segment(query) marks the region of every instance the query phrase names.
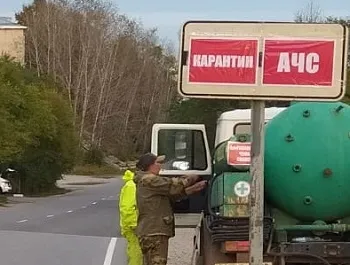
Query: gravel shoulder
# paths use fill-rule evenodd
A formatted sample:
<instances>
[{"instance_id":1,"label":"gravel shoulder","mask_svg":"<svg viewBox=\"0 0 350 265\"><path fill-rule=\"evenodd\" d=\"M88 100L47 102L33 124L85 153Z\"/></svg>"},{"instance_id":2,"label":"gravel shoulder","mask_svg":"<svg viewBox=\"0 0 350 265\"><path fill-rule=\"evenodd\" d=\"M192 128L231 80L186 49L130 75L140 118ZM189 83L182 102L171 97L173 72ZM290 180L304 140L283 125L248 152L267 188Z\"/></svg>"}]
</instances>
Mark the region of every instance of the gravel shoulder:
<instances>
[{"instance_id":1,"label":"gravel shoulder","mask_svg":"<svg viewBox=\"0 0 350 265\"><path fill-rule=\"evenodd\" d=\"M169 243L168 260L168 265L191 265L191 259L193 248L193 237L195 233L195 229L193 228L176 228L175 234L176 233L175 237L170 239Z\"/></svg>"},{"instance_id":2,"label":"gravel shoulder","mask_svg":"<svg viewBox=\"0 0 350 265\"><path fill-rule=\"evenodd\" d=\"M195 227L197 226L200 220L200 214L175 214L175 221L176 227L175 232L175 236L169 240L168 265L191 265L192 254L194 245L194 238L196 231Z\"/></svg>"}]
</instances>

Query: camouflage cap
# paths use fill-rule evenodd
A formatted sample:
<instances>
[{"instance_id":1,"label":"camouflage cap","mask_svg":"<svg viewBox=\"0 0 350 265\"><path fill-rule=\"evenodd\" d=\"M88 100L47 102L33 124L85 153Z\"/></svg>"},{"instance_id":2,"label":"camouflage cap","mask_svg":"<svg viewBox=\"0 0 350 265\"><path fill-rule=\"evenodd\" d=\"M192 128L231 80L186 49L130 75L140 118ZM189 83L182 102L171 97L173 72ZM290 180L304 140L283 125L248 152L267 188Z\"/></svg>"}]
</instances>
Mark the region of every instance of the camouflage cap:
<instances>
[{"instance_id":1,"label":"camouflage cap","mask_svg":"<svg viewBox=\"0 0 350 265\"><path fill-rule=\"evenodd\" d=\"M164 155L160 156L156 156L155 154L150 153L146 153L140 157L138 162L137 162L136 166L139 170L146 171L148 170L149 166L150 166L156 162L161 163L165 160L165 156Z\"/></svg>"}]
</instances>

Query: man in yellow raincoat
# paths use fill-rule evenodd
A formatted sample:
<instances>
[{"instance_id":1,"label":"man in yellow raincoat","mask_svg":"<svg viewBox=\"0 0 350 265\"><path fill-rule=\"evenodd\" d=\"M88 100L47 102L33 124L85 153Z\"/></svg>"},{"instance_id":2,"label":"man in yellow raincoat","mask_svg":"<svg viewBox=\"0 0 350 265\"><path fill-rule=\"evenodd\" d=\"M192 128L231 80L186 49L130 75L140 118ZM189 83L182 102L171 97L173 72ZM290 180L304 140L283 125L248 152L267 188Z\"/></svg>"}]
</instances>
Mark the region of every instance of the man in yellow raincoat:
<instances>
[{"instance_id":1,"label":"man in yellow raincoat","mask_svg":"<svg viewBox=\"0 0 350 265\"><path fill-rule=\"evenodd\" d=\"M137 224L137 219L138 211L136 205L136 186L133 180L135 174L129 170L126 170L123 176L124 184L121 190L120 195L119 205L120 213L120 221L121 235L127 239L127 247L128 265L142 265L143 258L138 239L135 233L135 231Z\"/></svg>"}]
</instances>

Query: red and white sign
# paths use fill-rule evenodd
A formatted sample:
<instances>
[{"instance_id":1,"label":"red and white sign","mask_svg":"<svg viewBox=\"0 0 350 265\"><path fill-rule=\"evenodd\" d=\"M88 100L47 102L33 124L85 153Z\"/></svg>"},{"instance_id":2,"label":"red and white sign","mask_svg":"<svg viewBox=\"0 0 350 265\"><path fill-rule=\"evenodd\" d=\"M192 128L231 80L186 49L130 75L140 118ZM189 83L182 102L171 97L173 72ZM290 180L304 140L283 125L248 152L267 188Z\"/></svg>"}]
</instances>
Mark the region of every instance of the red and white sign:
<instances>
[{"instance_id":1,"label":"red and white sign","mask_svg":"<svg viewBox=\"0 0 350 265\"><path fill-rule=\"evenodd\" d=\"M190 39L189 56L189 72L188 81L189 83L234 84L256 84L257 52L258 41L253 39Z\"/></svg>"},{"instance_id":2,"label":"red and white sign","mask_svg":"<svg viewBox=\"0 0 350 265\"><path fill-rule=\"evenodd\" d=\"M228 144L227 157L227 161L228 165L237 166L250 165L251 161L251 153L250 155L251 149L251 143L249 142L237 142L229 141Z\"/></svg>"},{"instance_id":3,"label":"red and white sign","mask_svg":"<svg viewBox=\"0 0 350 265\"><path fill-rule=\"evenodd\" d=\"M302 85L315 86L332 86L334 57L335 51L335 42L326 40L265 40L264 47L263 80L263 85L294 85L298 86Z\"/></svg>"},{"instance_id":4,"label":"red and white sign","mask_svg":"<svg viewBox=\"0 0 350 265\"><path fill-rule=\"evenodd\" d=\"M318 24L251 22L219 21L188 21L182 26L179 60L178 93L185 98L230 99L240 100L321 101L336 102L344 97L346 89L346 71L348 56L349 28L339 24L330 23Z\"/></svg>"}]
</instances>

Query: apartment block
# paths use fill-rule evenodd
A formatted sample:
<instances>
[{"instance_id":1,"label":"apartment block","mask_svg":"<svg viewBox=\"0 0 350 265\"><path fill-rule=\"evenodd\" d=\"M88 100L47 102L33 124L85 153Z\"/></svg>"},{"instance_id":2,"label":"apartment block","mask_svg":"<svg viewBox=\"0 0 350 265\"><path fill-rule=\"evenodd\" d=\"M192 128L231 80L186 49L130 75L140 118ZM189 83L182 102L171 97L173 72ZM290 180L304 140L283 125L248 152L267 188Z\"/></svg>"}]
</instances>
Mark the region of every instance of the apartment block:
<instances>
[{"instance_id":1,"label":"apartment block","mask_svg":"<svg viewBox=\"0 0 350 265\"><path fill-rule=\"evenodd\" d=\"M27 27L16 24L11 21L11 18L5 17L0 17L0 55L8 55L14 58L18 61L24 64L25 58L25 37L24 32Z\"/></svg>"}]
</instances>

